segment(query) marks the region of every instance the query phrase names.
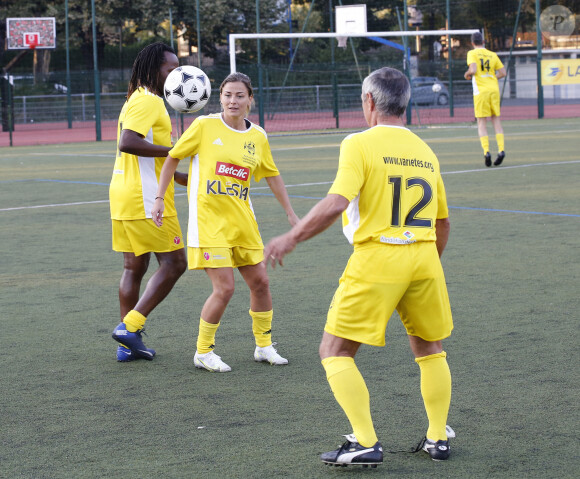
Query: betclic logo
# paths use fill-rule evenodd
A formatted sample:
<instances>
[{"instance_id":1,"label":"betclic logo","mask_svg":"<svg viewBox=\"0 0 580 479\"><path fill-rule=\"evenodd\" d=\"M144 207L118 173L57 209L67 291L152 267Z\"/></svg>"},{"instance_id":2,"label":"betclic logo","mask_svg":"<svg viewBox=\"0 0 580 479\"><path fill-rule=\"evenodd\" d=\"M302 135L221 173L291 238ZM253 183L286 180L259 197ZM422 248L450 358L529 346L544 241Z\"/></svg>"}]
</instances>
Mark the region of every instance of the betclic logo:
<instances>
[{"instance_id":1,"label":"betclic logo","mask_svg":"<svg viewBox=\"0 0 580 479\"><path fill-rule=\"evenodd\" d=\"M244 181L248 181L250 174L250 169L248 168L233 164L221 162L217 162L216 167L215 174L217 175L230 177Z\"/></svg>"}]
</instances>

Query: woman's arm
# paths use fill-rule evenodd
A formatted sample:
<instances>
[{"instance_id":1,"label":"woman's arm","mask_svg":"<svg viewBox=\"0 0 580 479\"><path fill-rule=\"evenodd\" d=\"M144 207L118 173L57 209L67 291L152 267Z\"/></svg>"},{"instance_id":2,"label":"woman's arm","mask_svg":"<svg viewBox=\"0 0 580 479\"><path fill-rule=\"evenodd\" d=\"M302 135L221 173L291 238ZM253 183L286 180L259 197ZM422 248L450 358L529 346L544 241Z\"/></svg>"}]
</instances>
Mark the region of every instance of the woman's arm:
<instances>
[{"instance_id":1,"label":"woman's arm","mask_svg":"<svg viewBox=\"0 0 580 479\"><path fill-rule=\"evenodd\" d=\"M165 207L164 202L164 197L168 187L174 175L180 160L167 155L167 157L162 168L160 175L158 187L154 204L152 211L152 218L157 226L161 226L163 222L163 212Z\"/></svg>"},{"instance_id":2,"label":"woman's arm","mask_svg":"<svg viewBox=\"0 0 580 479\"><path fill-rule=\"evenodd\" d=\"M284 209L287 215L290 225L293 226L299 222L299 218L297 216L294 212L289 199L288 194L281 176L280 175L266 178L266 180L271 190L274 194L276 198L281 205Z\"/></svg>"}]
</instances>

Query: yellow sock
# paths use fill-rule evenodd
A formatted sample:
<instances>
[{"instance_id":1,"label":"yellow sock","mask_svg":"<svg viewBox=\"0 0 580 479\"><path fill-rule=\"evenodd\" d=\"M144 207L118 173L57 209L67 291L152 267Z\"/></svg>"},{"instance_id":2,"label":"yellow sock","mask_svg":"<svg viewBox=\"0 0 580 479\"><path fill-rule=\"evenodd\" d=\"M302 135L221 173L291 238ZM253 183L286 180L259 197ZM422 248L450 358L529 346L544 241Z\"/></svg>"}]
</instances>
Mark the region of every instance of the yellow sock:
<instances>
[{"instance_id":1,"label":"yellow sock","mask_svg":"<svg viewBox=\"0 0 580 479\"><path fill-rule=\"evenodd\" d=\"M207 353L211 351L215 348L215 335L220 323L214 324L209 323L200 318L198 335L196 348L199 354L203 354Z\"/></svg>"},{"instance_id":2,"label":"yellow sock","mask_svg":"<svg viewBox=\"0 0 580 479\"><path fill-rule=\"evenodd\" d=\"M496 140L498 148L498 152L504 151L504 134L496 134Z\"/></svg>"},{"instance_id":3,"label":"yellow sock","mask_svg":"<svg viewBox=\"0 0 580 479\"><path fill-rule=\"evenodd\" d=\"M485 155L488 151L489 153L489 137L487 136L482 136L481 138L480 136L480 142L484 153Z\"/></svg>"},{"instance_id":4,"label":"yellow sock","mask_svg":"<svg viewBox=\"0 0 580 479\"><path fill-rule=\"evenodd\" d=\"M249 313L252 319L252 328L255 339L256 345L260 347L266 347L272 345L271 335L271 331L273 314L273 310L262 312L255 312L250 309Z\"/></svg>"},{"instance_id":5,"label":"yellow sock","mask_svg":"<svg viewBox=\"0 0 580 479\"><path fill-rule=\"evenodd\" d=\"M439 353L414 359L420 367L421 375L421 391L429 423L429 427L427 431L427 438L435 441L447 439L446 430L446 426L451 397L451 376L447 361L445 352Z\"/></svg>"},{"instance_id":6,"label":"yellow sock","mask_svg":"<svg viewBox=\"0 0 580 479\"><path fill-rule=\"evenodd\" d=\"M147 318L137 311L135 310L130 310L124 318L123 321L126 325L126 330L133 333L142 329L143 329L145 322Z\"/></svg>"},{"instance_id":7,"label":"yellow sock","mask_svg":"<svg viewBox=\"0 0 580 479\"><path fill-rule=\"evenodd\" d=\"M337 401L346 414L359 444L365 447L373 447L378 440L373 425L370 409L370 396L364 380L353 359L349 357L328 357L321 361L326 373L327 379Z\"/></svg>"}]
</instances>

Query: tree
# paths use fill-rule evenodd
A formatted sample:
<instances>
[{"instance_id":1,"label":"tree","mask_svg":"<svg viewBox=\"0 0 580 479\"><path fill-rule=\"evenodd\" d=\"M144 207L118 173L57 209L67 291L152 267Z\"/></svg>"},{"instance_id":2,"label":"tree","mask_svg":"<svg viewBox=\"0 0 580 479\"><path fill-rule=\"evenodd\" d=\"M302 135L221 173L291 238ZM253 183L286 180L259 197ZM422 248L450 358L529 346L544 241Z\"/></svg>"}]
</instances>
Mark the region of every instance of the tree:
<instances>
[{"instance_id":1,"label":"tree","mask_svg":"<svg viewBox=\"0 0 580 479\"><path fill-rule=\"evenodd\" d=\"M232 33L253 33L257 32L256 23L256 2L247 0L200 0L201 51L204 56L216 59L228 49L228 35ZM286 19L287 5L285 1L275 0L259 0L260 32L287 31ZM174 21L187 29L185 35L191 45L198 45L195 4L193 0L175 0ZM248 58L254 58L256 51L255 41L247 44Z\"/></svg>"}]
</instances>

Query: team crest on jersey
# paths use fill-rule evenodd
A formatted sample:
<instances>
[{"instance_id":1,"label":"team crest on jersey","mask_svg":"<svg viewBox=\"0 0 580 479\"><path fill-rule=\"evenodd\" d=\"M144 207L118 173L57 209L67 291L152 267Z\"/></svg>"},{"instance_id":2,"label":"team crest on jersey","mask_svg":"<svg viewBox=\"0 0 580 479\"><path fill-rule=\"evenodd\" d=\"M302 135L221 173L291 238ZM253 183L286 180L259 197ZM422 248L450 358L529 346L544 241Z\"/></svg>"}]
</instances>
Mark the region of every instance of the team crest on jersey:
<instances>
[{"instance_id":1,"label":"team crest on jersey","mask_svg":"<svg viewBox=\"0 0 580 479\"><path fill-rule=\"evenodd\" d=\"M252 141L248 141L248 142L244 144L244 149L253 156L255 153L255 145Z\"/></svg>"},{"instance_id":2,"label":"team crest on jersey","mask_svg":"<svg viewBox=\"0 0 580 479\"><path fill-rule=\"evenodd\" d=\"M179 236L175 236L174 239L174 244L179 245L181 241L181 240Z\"/></svg>"}]
</instances>

